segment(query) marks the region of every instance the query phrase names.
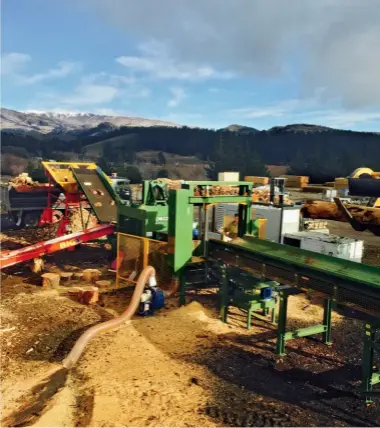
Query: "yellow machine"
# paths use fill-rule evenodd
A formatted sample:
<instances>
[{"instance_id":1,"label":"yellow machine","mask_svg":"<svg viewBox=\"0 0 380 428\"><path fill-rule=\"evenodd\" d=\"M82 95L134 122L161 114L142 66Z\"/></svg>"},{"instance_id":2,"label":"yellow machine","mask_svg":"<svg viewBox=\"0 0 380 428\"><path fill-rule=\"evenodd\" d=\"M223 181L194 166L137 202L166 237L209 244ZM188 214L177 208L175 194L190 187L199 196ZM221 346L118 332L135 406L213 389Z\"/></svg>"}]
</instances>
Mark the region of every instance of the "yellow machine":
<instances>
[{"instance_id":1,"label":"yellow machine","mask_svg":"<svg viewBox=\"0 0 380 428\"><path fill-rule=\"evenodd\" d=\"M348 178L348 183L349 191L350 195L355 196L359 196L370 197L371 199L369 206L373 208L380 208L380 172L374 172L371 168L362 167L356 169Z\"/></svg>"},{"instance_id":2,"label":"yellow machine","mask_svg":"<svg viewBox=\"0 0 380 428\"><path fill-rule=\"evenodd\" d=\"M380 172L374 172L372 169L364 167L362 167L354 170L353 173L350 174L349 178L373 178L380 179Z\"/></svg>"},{"instance_id":3,"label":"yellow machine","mask_svg":"<svg viewBox=\"0 0 380 428\"><path fill-rule=\"evenodd\" d=\"M73 175L71 168L75 169L88 170L93 170L97 169L97 165L95 163L77 162L49 162L43 161L42 164L46 170L55 182L63 188L66 192L71 193L76 193L78 189L76 180ZM111 179L108 178L110 183L112 183Z\"/></svg>"},{"instance_id":4,"label":"yellow machine","mask_svg":"<svg viewBox=\"0 0 380 428\"><path fill-rule=\"evenodd\" d=\"M340 221L348 221L355 230L360 231L368 230L377 236L380 236L380 172L375 172L369 168L364 167L356 169L347 179L339 179L340 181L346 180L345 189L348 186L350 196L363 197L370 198L367 205L346 204L341 198L334 198L334 203L325 201L308 201L302 206L301 213L305 218L320 219L328 219Z\"/></svg>"}]
</instances>

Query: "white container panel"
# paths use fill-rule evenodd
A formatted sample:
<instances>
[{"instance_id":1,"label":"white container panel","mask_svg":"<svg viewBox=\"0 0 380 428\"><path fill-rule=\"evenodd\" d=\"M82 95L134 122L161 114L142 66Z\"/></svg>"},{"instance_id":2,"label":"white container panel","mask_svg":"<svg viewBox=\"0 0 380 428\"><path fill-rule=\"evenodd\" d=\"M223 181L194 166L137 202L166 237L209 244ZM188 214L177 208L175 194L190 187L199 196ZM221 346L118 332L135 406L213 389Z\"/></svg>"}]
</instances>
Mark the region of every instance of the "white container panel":
<instances>
[{"instance_id":1,"label":"white container panel","mask_svg":"<svg viewBox=\"0 0 380 428\"><path fill-rule=\"evenodd\" d=\"M300 211L299 207L294 209L287 209L283 210L282 231L282 236L287 233L294 233L299 232L300 228Z\"/></svg>"},{"instance_id":2,"label":"white container panel","mask_svg":"<svg viewBox=\"0 0 380 428\"><path fill-rule=\"evenodd\" d=\"M218 174L218 181L231 181L231 182L235 181L239 181L240 176L239 172L221 172L219 173Z\"/></svg>"}]
</instances>

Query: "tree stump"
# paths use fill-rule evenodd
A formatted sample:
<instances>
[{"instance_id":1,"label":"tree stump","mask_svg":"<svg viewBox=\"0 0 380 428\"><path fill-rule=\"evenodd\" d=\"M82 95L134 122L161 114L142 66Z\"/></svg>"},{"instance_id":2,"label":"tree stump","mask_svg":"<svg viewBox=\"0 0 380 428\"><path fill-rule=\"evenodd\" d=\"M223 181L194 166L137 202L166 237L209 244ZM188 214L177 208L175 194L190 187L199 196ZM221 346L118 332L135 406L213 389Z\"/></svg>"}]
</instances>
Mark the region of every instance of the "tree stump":
<instances>
[{"instance_id":1,"label":"tree stump","mask_svg":"<svg viewBox=\"0 0 380 428\"><path fill-rule=\"evenodd\" d=\"M79 301L80 303L88 305L97 303L99 299L99 292L97 287L82 287L82 292L79 296Z\"/></svg>"},{"instance_id":2,"label":"tree stump","mask_svg":"<svg viewBox=\"0 0 380 428\"><path fill-rule=\"evenodd\" d=\"M92 282L94 283L100 279L101 273L98 269L85 269L83 272L83 279L88 282Z\"/></svg>"},{"instance_id":3,"label":"tree stump","mask_svg":"<svg viewBox=\"0 0 380 428\"><path fill-rule=\"evenodd\" d=\"M65 283L69 283L71 281L73 274L72 272L63 272L60 274L62 282Z\"/></svg>"},{"instance_id":4,"label":"tree stump","mask_svg":"<svg viewBox=\"0 0 380 428\"><path fill-rule=\"evenodd\" d=\"M60 274L54 273L46 273L42 275L41 274L42 280L42 287L45 288L58 288L60 284Z\"/></svg>"},{"instance_id":5,"label":"tree stump","mask_svg":"<svg viewBox=\"0 0 380 428\"><path fill-rule=\"evenodd\" d=\"M97 287L102 288L110 287L111 285L111 281L105 280L99 280L101 281L96 281L95 284Z\"/></svg>"},{"instance_id":6,"label":"tree stump","mask_svg":"<svg viewBox=\"0 0 380 428\"><path fill-rule=\"evenodd\" d=\"M78 280L83 279L84 274L81 272L75 272L73 275L73 279Z\"/></svg>"}]
</instances>

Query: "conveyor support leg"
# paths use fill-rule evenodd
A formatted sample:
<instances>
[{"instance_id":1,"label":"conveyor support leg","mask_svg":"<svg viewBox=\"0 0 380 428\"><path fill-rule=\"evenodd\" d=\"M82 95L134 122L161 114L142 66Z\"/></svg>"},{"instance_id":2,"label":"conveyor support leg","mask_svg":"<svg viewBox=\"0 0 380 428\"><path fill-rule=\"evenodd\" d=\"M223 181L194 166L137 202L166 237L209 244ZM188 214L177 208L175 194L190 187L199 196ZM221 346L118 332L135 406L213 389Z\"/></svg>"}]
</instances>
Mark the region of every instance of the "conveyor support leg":
<instances>
[{"instance_id":1,"label":"conveyor support leg","mask_svg":"<svg viewBox=\"0 0 380 428\"><path fill-rule=\"evenodd\" d=\"M372 404L372 396L379 396L379 392L373 392L373 386L380 382L380 372L375 369L374 364L374 351L380 351L380 345L376 342L379 325L374 325L366 321L365 328L365 332L363 353L362 370L363 375L362 382L362 393L364 397L366 404Z\"/></svg>"},{"instance_id":2,"label":"conveyor support leg","mask_svg":"<svg viewBox=\"0 0 380 428\"><path fill-rule=\"evenodd\" d=\"M286 340L285 337L286 333L287 315L288 300L288 296L281 293L280 294L279 312L278 319L278 326L277 339L276 354L282 356L286 355L285 350L285 344Z\"/></svg>"},{"instance_id":3,"label":"conveyor support leg","mask_svg":"<svg viewBox=\"0 0 380 428\"><path fill-rule=\"evenodd\" d=\"M323 333L322 335L322 339L324 343L329 345L332 344L331 335L331 326L332 306L332 300L330 299L325 299L324 304L324 310L323 325L324 325L326 329Z\"/></svg>"}]
</instances>

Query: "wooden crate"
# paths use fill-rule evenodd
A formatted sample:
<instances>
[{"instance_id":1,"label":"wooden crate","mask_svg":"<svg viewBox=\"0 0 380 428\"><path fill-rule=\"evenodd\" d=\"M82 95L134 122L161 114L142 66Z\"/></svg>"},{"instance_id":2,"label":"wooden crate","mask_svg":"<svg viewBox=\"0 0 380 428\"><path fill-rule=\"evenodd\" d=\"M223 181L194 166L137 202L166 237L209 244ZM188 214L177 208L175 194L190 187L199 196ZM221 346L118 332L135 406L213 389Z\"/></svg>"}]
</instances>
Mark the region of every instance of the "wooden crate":
<instances>
[{"instance_id":1,"label":"wooden crate","mask_svg":"<svg viewBox=\"0 0 380 428\"><path fill-rule=\"evenodd\" d=\"M349 179L340 177L341 178L336 178L334 184L334 188L338 190L345 189L349 188L348 187L348 180Z\"/></svg>"},{"instance_id":2,"label":"wooden crate","mask_svg":"<svg viewBox=\"0 0 380 428\"><path fill-rule=\"evenodd\" d=\"M269 183L269 179L268 177L250 176L245 176L244 179L244 181L251 182L255 185L268 185Z\"/></svg>"},{"instance_id":3,"label":"wooden crate","mask_svg":"<svg viewBox=\"0 0 380 428\"><path fill-rule=\"evenodd\" d=\"M308 185L309 181L309 177L307 176L300 176L286 175L282 175L281 177L286 179L285 186L289 188L302 188Z\"/></svg>"}]
</instances>

